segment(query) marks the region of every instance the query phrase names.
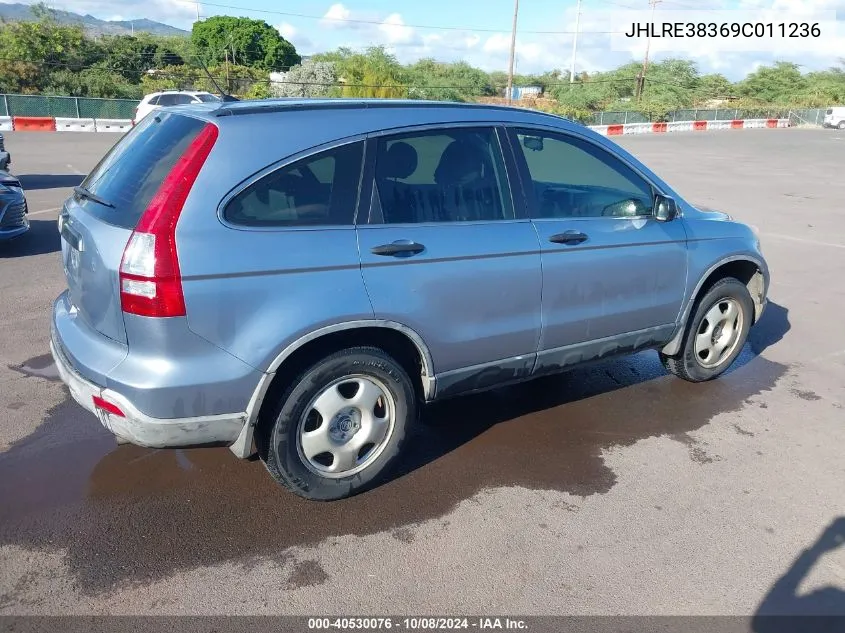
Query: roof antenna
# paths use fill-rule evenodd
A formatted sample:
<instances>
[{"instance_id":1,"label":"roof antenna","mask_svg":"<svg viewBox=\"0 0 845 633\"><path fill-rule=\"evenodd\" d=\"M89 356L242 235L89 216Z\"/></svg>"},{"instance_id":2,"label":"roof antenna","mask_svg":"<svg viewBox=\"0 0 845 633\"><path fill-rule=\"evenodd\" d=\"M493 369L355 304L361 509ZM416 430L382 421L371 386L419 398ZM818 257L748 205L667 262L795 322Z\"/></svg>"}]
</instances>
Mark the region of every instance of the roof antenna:
<instances>
[{"instance_id":1,"label":"roof antenna","mask_svg":"<svg viewBox=\"0 0 845 633\"><path fill-rule=\"evenodd\" d=\"M224 92L212 75L210 73L202 59L198 55L196 60L198 60L203 70L213 84L216 88L223 102L234 102L241 101L235 97Z\"/></svg>"}]
</instances>

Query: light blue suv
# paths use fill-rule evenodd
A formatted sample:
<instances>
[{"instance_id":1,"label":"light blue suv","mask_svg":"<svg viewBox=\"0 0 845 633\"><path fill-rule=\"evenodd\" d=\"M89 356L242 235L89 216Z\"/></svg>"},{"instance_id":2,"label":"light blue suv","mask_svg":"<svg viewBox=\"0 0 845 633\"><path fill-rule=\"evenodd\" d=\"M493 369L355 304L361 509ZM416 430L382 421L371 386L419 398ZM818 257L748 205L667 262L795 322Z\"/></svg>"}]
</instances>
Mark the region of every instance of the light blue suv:
<instances>
[{"instance_id":1,"label":"light blue suv","mask_svg":"<svg viewBox=\"0 0 845 633\"><path fill-rule=\"evenodd\" d=\"M550 374L590 360L653 348L671 373L695 382L715 378L730 366L765 307L769 276L755 231L723 214L696 210L630 154L590 130L560 118L527 110L475 105L379 100L283 100L185 106L148 116L119 142L66 202L59 221L68 288L54 303L51 347L62 377L76 400L120 440L154 448L226 443L242 459L257 449L272 476L300 496L325 500L346 497L385 480L417 417L418 404Z\"/></svg>"}]
</instances>

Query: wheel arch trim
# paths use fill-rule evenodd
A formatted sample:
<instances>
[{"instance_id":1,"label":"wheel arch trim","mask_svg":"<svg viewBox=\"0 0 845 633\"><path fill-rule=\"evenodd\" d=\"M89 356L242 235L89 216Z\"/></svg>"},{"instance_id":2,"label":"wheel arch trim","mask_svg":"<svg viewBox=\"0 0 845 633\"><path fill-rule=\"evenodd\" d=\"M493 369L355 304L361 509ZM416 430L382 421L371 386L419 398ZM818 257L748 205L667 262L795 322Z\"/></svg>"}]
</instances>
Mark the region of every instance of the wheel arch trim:
<instances>
[{"instance_id":1,"label":"wheel arch trim","mask_svg":"<svg viewBox=\"0 0 845 633\"><path fill-rule=\"evenodd\" d=\"M305 345L326 335L349 330L373 327L394 330L406 336L414 345L420 355L424 372L423 378L433 378L434 374L432 354L421 336L414 330L406 325L392 320L376 319L361 319L359 320L347 321L329 325L311 331L301 336L286 346L275 358L267 369L267 373L275 373L285 360L291 356L294 352Z\"/></svg>"},{"instance_id":2,"label":"wheel arch trim","mask_svg":"<svg viewBox=\"0 0 845 633\"><path fill-rule=\"evenodd\" d=\"M763 276L762 297L760 302L752 296L755 306L755 323L759 318L765 303L765 296L768 290L768 267L762 259L750 254L739 254L722 258L710 265L700 277L685 303L679 319L679 324L673 337L660 351L667 355L674 355L679 351L681 344L692 309L704 284L713 273L724 265L739 261L747 262L755 265Z\"/></svg>"},{"instance_id":3,"label":"wheel arch trim","mask_svg":"<svg viewBox=\"0 0 845 633\"><path fill-rule=\"evenodd\" d=\"M410 327L396 321L376 319L362 319L331 324L306 333L284 347L271 363L251 396L247 410L247 419L235 443L230 446L230 450L239 458L248 458L252 453L252 447L254 430L265 395L279 368L294 352L305 345L326 335L349 330L372 327L394 330L406 336L415 346L420 356L423 370L421 377L424 397L428 401L434 398L436 380L431 352L420 335Z\"/></svg>"}]
</instances>

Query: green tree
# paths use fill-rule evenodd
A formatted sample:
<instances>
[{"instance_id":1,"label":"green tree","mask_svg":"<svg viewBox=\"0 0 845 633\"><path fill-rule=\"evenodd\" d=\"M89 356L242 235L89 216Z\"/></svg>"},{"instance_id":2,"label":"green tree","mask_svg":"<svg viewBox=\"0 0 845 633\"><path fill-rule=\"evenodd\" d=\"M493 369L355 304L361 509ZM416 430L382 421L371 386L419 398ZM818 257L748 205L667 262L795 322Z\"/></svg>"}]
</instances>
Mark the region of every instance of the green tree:
<instances>
[{"instance_id":1,"label":"green tree","mask_svg":"<svg viewBox=\"0 0 845 633\"><path fill-rule=\"evenodd\" d=\"M130 83L139 84L144 72L164 66L182 66L185 62L181 56L158 39L149 35L144 34L137 36L109 36L102 38L99 42L104 52L103 59L100 63L102 67L122 75Z\"/></svg>"},{"instance_id":2,"label":"green tree","mask_svg":"<svg viewBox=\"0 0 845 633\"><path fill-rule=\"evenodd\" d=\"M183 65L181 66L164 66L144 75L141 79L141 89L144 94L170 89L192 89L196 87L199 81L201 75L204 75L203 70Z\"/></svg>"},{"instance_id":3,"label":"green tree","mask_svg":"<svg viewBox=\"0 0 845 633\"><path fill-rule=\"evenodd\" d=\"M209 65L214 65L227 61L237 65L252 67L267 70L283 70L293 66L301 61L293 45L282 37L278 31L264 21L230 16L214 16L193 24L191 40L196 51Z\"/></svg>"},{"instance_id":4,"label":"green tree","mask_svg":"<svg viewBox=\"0 0 845 633\"><path fill-rule=\"evenodd\" d=\"M108 98L139 99L142 95L140 84L128 82L122 74L116 73L100 68L88 68L77 72L66 69L51 72L42 93L69 96Z\"/></svg>"},{"instance_id":5,"label":"green tree","mask_svg":"<svg viewBox=\"0 0 845 633\"><path fill-rule=\"evenodd\" d=\"M734 90L733 84L725 77L721 74L708 74L700 77L697 84L696 91L698 99L703 100L713 99L730 96Z\"/></svg>"},{"instance_id":6,"label":"green tree","mask_svg":"<svg viewBox=\"0 0 845 633\"><path fill-rule=\"evenodd\" d=\"M347 48L341 48L334 51L313 57L313 61L330 62L334 63L339 83L343 84L342 95L346 97L373 98L395 98L408 96L406 72L394 55L387 53L384 47L371 47L362 53L356 53Z\"/></svg>"},{"instance_id":7,"label":"green tree","mask_svg":"<svg viewBox=\"0 0 845 633\"><path fill-rule=\"evenodd\" d=\"M806 78L802 76L798 65L791 62L778 61L772 66L762 66L738 84L738 90L742 96L748 97L769 103L785 103L794 95L806 91L808 86Z\"/></svg>"},{"instance_id":8,"label":"green tree","mask_svg":"<svg viewBox=\"0 0 845 633\"><path fill-rule=\"evenodd\" d=\"M408 67L405 71L411 98L463 101L469 98L494 94L493 89L485 72L471 66L465 62L449 63L436 62L432 59L423 59Z\"/></svg>"},{"instance_id":9,"label":"green tree","mask_svg":"<svg viewBox=\"0 0 845 633\"><path fill-rule=\"evenodd\" d=\"M845 103L845 71L840 67L834 67L829 70L809 73L805 76L806 86L797 96L800 105L807 107L826 107Z\"/></svg>"}]
</instances>

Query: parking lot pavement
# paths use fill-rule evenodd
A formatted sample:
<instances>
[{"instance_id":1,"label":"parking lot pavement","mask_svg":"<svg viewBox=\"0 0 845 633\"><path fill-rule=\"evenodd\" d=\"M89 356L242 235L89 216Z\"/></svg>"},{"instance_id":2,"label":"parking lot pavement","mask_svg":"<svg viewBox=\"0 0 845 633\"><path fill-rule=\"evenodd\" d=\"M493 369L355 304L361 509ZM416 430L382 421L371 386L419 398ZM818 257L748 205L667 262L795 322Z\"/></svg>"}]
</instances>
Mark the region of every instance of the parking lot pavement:
<instances>
[{"instance_id":1,"label":"parking lot pavement","mask_svg":"<svg viewBox=\"0 0 845 633\"><path fill-rule=\"evenodd\" d=\"M758 227L773 276L769 307L732 372L717 381L695 386L665 375L654 353L643 353L530 384L430 406L400 478L354 499L326 504L305 502L274 485L259 462L238 461L225 449L153 450L117 445L95 419L68 399L48 356L49 305L63 287L54 209L117 138L106 134L8 134L6 140L33 210L33 232L13 244L0 243L0 516L0 613L229 613L390 614L415 613L581 614L748 614L776 610L845 613L845 551L841 516L845 514L845 327L845 225L842 207L845 185L836 170L845 149L845 133L815 130L755 130L735 132L628 137L618 139L697 205L726 211Z\"/></svg>"}]
</instances>

